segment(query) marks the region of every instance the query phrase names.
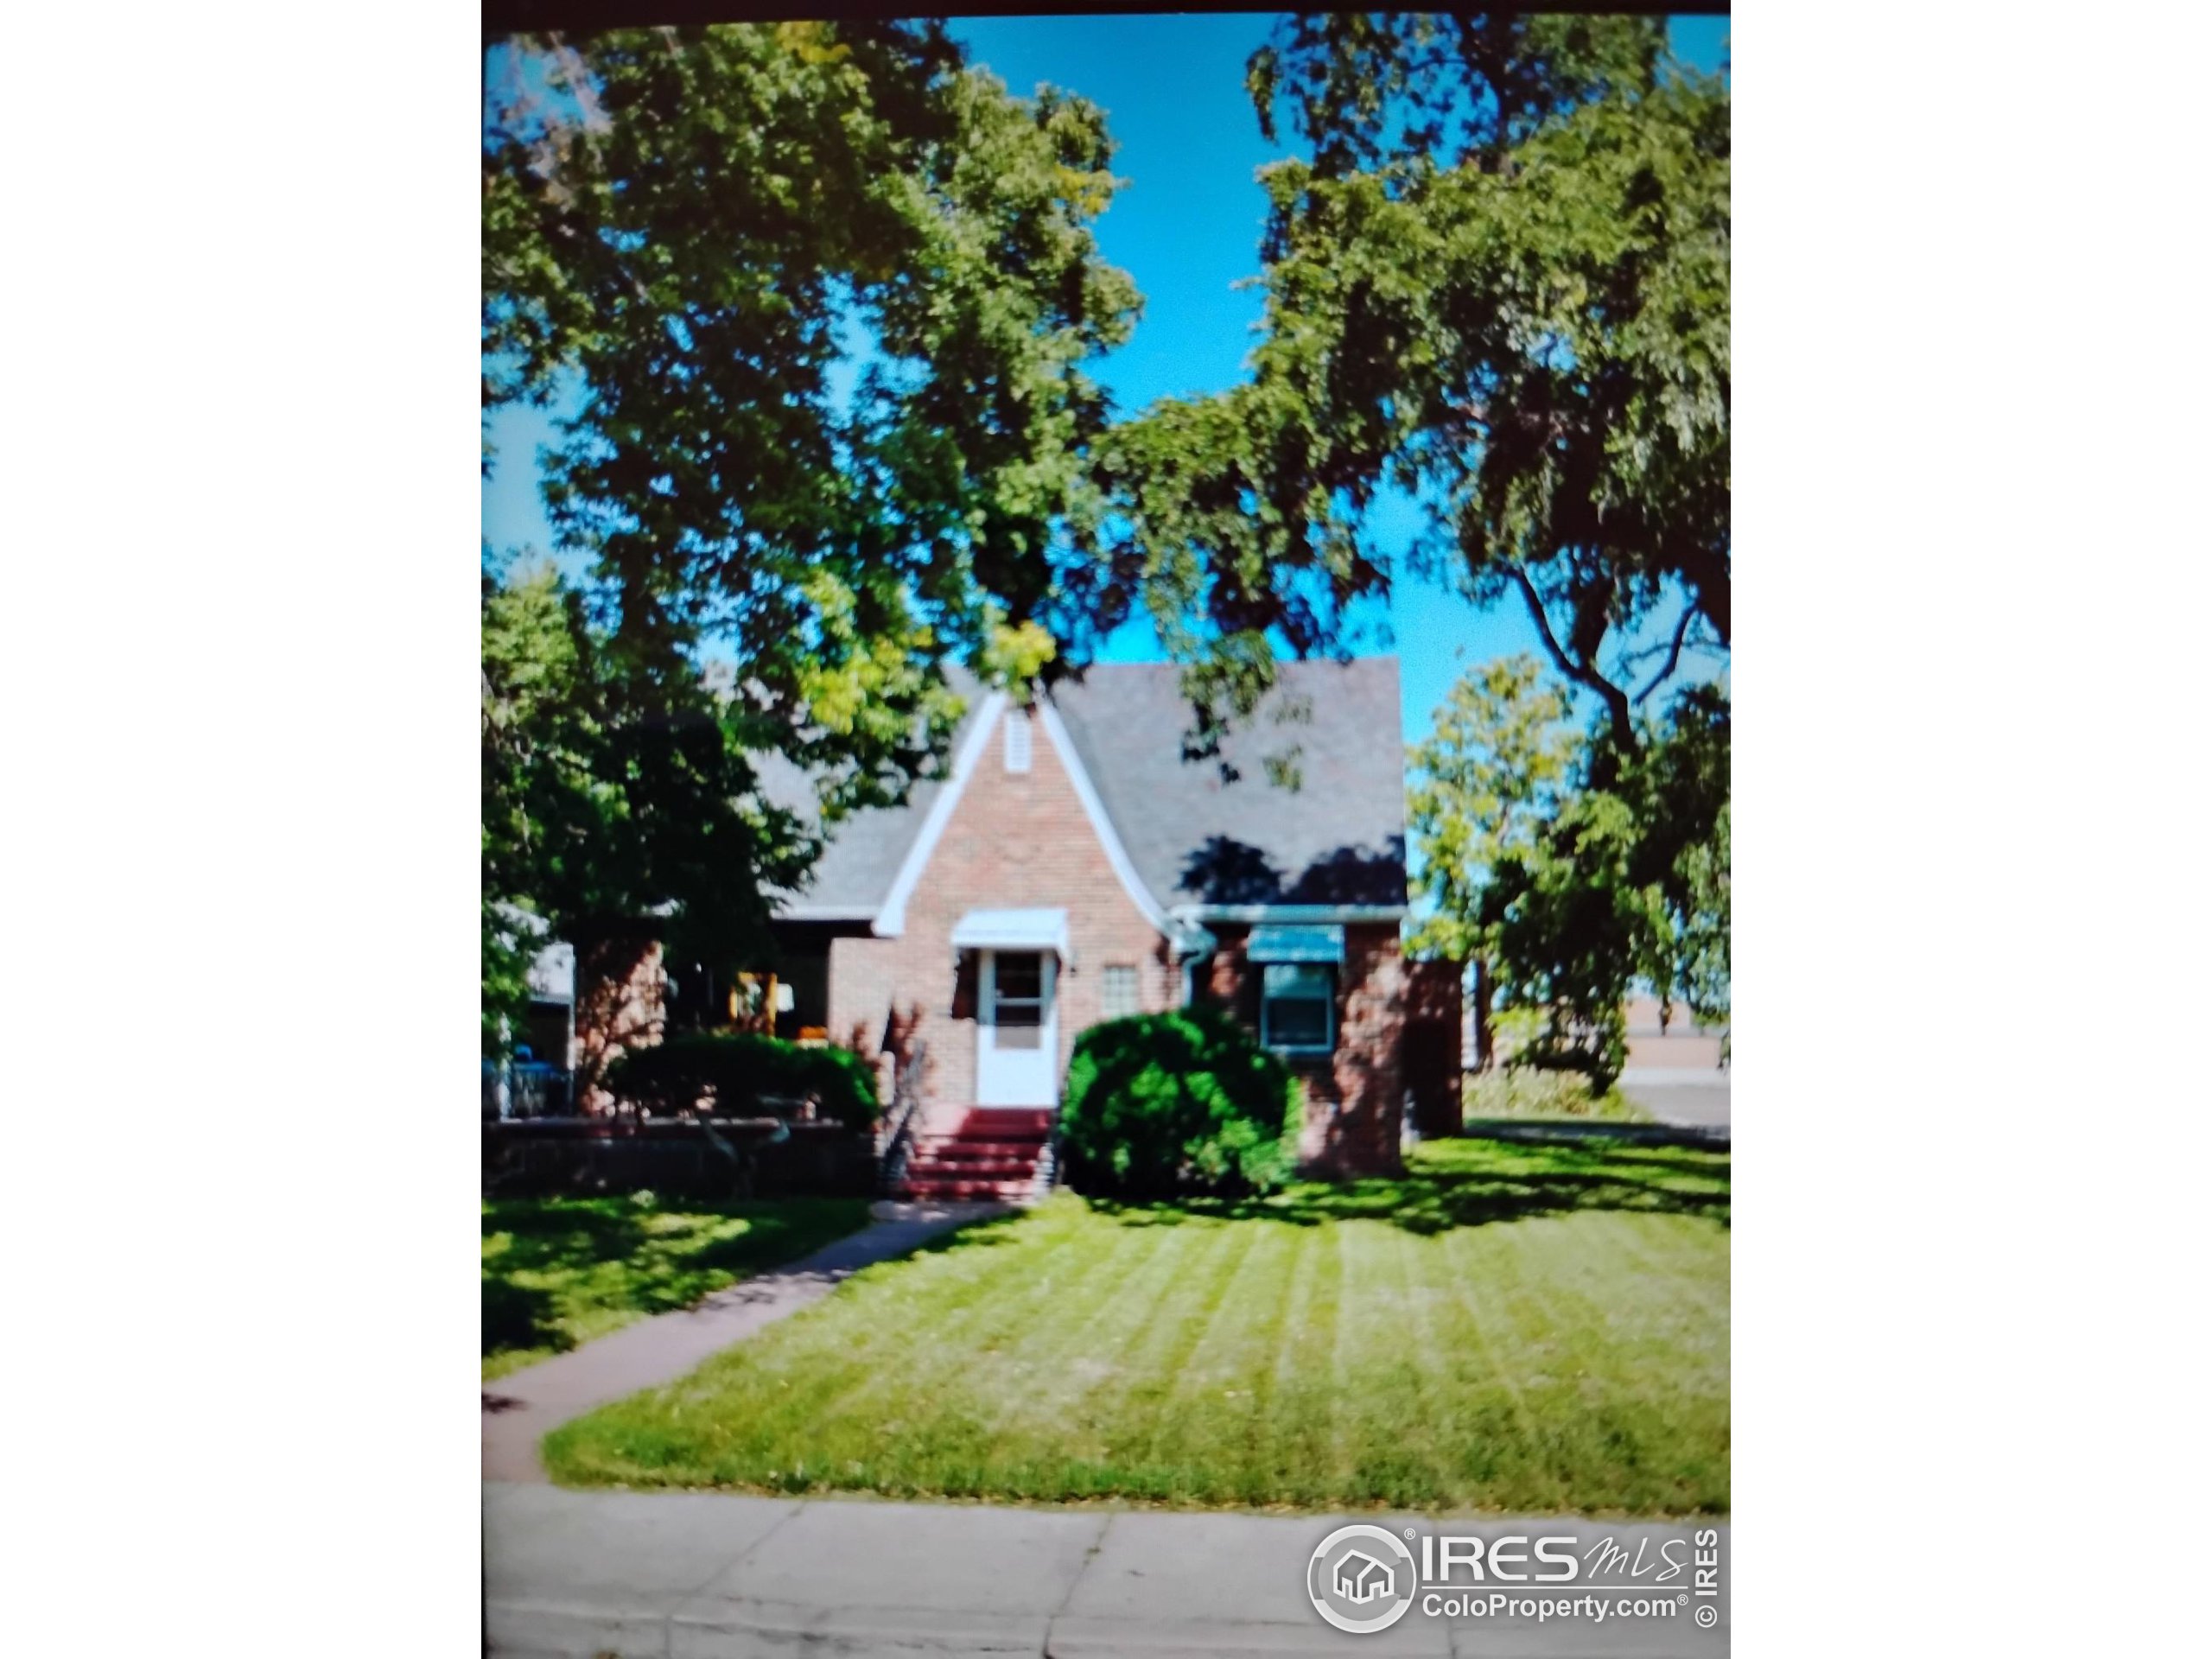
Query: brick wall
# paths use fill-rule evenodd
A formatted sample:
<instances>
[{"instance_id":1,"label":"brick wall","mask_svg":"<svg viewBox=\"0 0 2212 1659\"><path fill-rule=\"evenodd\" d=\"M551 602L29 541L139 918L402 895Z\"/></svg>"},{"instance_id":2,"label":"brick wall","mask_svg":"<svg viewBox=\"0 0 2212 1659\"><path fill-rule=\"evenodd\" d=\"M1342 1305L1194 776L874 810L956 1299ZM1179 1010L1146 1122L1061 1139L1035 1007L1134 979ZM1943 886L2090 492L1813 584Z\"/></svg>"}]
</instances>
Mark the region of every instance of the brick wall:
<instances>
[{"instance_id":1,"label":"brick wall","mask_svg":"<svg viewBox=\"0 0 2212 1659\"><path fill-rule=\"evenodd\" d=\"M1400 1143L1404 1096L1403 1043L1407 1015L1407 975L1396 923L1346 925L1344 960L1338 976L1336 1050L1329 1056L1284 1057L1305 1094L1305 1122L1300 1149L1302 1170L1315 1175L1340 1176L1396 1173L1402 1168ZM1208 965L1207 994L1253 1029L1258 1029L1262 972L1244 956L1249 928L1210 923L1221 947Z\"/></svg>"},{"instance_id":2,"label":"brick wall","mask_svg":"<svg viewBox=\"0 0 2212 1659\"><path fill-rule=\"evenodd\" d=\"M906 906L904 933L898 938L841 938L830 944L830 1033L840 1042L860 1033L867 1053L881 1050L892 1012L922 1011L914 1033L929 1051L924 1092L933 1100L963 1103L974 1099L976 1031L972 971L957 978L950 938L956 924L971 908L1065 908L1075 965L1062 968L1057 988L1059 1061L1062 1076L1076 1034L1103 1019L1103 969L1110 963L1136 968L1139 1010L1151 1013L1175 1006L1180 996L1166 942L1123 888L1092 828L1062 758L1039 721L1033 727L1030 771L1006 771L1003 717L986 738L979 761Z\"/></svg>"}]
</instances>

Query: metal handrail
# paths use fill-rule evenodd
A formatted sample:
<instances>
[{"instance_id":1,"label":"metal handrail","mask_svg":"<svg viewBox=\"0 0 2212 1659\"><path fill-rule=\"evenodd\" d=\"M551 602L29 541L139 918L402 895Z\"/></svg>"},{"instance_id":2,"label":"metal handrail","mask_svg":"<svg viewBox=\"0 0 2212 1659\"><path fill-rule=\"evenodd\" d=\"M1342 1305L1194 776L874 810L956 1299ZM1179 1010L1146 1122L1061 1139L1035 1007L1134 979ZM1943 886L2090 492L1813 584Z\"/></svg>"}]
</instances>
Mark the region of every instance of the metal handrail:
<instances>
[{"instance_id":1,"label":"metal handrail","mask_svg":"<svg viewBox=\"0 0 2212 1659\"><path fill-rule=\"evenodd\" d=\"M892 1103L887 1120L890 1126L879 1147L880 1187L888 1195L903 1181L920 1114L922 1071L926 1053L925 1045L917 1039L904 1062L894 1070Z\"/></svg>"}]
</instances>

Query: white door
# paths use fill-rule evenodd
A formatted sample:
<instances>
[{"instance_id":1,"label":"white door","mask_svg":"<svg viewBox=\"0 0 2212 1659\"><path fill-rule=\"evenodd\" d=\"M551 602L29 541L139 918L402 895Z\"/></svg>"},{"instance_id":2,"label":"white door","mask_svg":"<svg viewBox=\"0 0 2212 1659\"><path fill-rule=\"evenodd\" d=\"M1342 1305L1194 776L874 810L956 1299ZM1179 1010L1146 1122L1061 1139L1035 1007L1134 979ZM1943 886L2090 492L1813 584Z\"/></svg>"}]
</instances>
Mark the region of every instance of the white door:
<instances>
[{"instance_id":1,"label":"white door","mask_svg":"<svg viewBox=\"0 0 2212 1659\"><path fill-rule=\"evenodd\" d=\"M988 1106L1050 1107L1057 1103L1057 1025L1055 1002L1056 956L1046 951L987 950L980 952L977 1074L977 1104Z\"/></svg>"}]
</instances>

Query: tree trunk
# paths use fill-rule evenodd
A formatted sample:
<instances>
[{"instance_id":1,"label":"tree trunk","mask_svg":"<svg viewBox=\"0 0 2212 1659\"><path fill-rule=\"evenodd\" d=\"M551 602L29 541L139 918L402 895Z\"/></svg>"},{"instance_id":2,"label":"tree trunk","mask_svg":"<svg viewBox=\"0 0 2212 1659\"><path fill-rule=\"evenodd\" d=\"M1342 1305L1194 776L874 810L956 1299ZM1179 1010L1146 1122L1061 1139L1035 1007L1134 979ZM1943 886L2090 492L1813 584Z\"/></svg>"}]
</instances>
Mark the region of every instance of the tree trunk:
<instances>
[{"instance_id":1,"label":"tree trunk","mask_svg":"<svg viewBox=\"0 0 2212 1659\"><path fill-rule=\"evenodd\" d=\"M1496 1060L1494 1035L1491 1021L1491 1005L1493 988L1484 963L1478 959L1474 964L1474 988L1471 1007L1476 1048L1476 1071L1486 1073L1493 1069Z\"/></svg>"}]
</instances>

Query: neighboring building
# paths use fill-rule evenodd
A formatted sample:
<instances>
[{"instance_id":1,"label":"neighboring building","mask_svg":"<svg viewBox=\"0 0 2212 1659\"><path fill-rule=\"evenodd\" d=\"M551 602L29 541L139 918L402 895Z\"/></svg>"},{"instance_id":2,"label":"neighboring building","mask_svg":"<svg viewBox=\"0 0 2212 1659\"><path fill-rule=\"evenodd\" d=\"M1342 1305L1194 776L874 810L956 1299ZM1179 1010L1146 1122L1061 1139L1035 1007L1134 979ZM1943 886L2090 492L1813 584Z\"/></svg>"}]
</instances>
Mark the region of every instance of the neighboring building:
<instances>
[{"instance_id":1,"label":"neighboring building","mask_svg":"<svg viewBox=\"0 0 2212 1659\"><path fill-rule=\"evenodd\" d=\"M845 1043L876 1058L886 1076L912 1036L926 1048L924 1093L939 1122L968 1108L1045 1121L1058 1103L1075 1037L1097 1021L1208 998L1229 1007L1293 1067L1307 1099L1301 1157L1313 1169L1353 1173L1396 1167L1409 1095L1428 1134L1457 1126L1458 965L1407 963L1399 939L1405 909L1403 747L1395 658L1281 664L1280 686L1251 724L1226 736L1219 760L1185 760L1182 743L1191 719L1173 665L1100 665L1025 709L1007 694L976 690L953 741L950 777L917 785L903 807L863 812L835 827L810 889L782 907L776 925L780 1034ZM812 790L796 770L770 763L763 786L783 804L811 813ZM1268 782L1263 758L1295 745L1302 786L1294 791ZM588 995L578 998L580 1046L593 1046Z\"/></svg>"},{"instance_id":2,"label":"neighboring building","mask_svg":"<svg viewBox=\"0 0 2212 1659\"><path fill-rule=\"evenodd\" d=\"M543 944L535 954L528 976L530 995L524 1031L520 1035L536 1061L565 1073L574 1064L575 958L572 944L556 939Z\"/></svg>"}]
</instances>

